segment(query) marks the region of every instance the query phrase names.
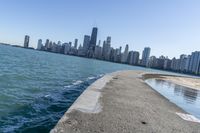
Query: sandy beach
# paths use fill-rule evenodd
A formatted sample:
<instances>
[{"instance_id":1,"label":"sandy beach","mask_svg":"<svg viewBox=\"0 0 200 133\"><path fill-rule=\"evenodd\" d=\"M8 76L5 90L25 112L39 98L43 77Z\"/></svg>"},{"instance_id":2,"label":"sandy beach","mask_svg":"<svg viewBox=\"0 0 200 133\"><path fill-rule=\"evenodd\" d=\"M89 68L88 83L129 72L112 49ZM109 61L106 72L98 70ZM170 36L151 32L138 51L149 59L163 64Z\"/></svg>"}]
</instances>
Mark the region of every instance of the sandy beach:
<instances>
[{"instance_id":1,"label":"sandy beach","mask_svg":"<svg viewBox=\"0 0 200 133\"><path fill-rule=\"evenodd\" d=\"M64 115L57 124L54 129L51 130L51 133L200 133L200 125L199 123L187 121L178 116L177 113L187 113L175 105L155 91L149 86L144 82L144 78L151 78L149 77L159 78L161 75L147 75L143 77L141 76L145 73L136 71L123 71L107 75L93 83L76 101L72 106ZM97 84L102 84L99 90ZM98 96L97 100L95 96ZM102 83L107 82L104 84Z\"/></svg>"}]
</instances>

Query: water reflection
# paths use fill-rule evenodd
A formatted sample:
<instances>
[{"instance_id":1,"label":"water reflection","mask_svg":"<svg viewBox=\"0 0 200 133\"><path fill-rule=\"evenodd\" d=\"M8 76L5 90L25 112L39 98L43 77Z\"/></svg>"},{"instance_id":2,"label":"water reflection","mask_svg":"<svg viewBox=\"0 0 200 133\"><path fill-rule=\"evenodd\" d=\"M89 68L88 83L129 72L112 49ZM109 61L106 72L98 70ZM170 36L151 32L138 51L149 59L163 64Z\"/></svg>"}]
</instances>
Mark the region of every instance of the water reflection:
<instances>
[{"instance_id":1,"label":"water reflection","mask_svg":"<svg viewBox=\"0 0 200 133\"><path fill-rule=\"evenodd\" d=\"M181 95L183 96L185 101L188 102L192 102L192 103L196 101L197 100L198 92L199 91L189 88L178 85L175 85L174 90L175 94L178 95L176 94Z\"/></svg>"},{"instance_id":2,"label":"water reflection","mask_svg":"<svg viewBox=\"0 0 200 133\"><path fill-rule=\"evenodd\" d=\"M148 84L154 89L167 98L172 102L174 103L183 109L187 112L194 115L195 116L199 118L200 118L200 91L198 90L197 90L182 86L169 82L163 80L153 79L149 79L145 81Z\"/></svg>"}]
</instances>

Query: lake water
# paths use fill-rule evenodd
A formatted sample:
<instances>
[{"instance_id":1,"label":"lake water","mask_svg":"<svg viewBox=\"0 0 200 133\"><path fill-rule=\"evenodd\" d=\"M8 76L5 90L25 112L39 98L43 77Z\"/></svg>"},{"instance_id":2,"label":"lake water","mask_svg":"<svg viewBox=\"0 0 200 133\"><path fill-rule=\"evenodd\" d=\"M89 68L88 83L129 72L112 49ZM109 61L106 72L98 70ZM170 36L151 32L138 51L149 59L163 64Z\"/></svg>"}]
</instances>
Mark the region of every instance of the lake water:
<instances>
[{"instance_id":1,"label":"lake water","mask_svg":"<svg viewBox=\"0 0 200 133\"><path fill-rule=\"evenodd\" d=\"M147 82L146 83L161 94L172 102L179 106L180 107L187 112L195 116L200 119L200 91L189 88L183 86L177 85L173 83L162 80L153 79L149 79L145 81Z\"/></svg>"},{"instance_id":2,"label":"lake water","mask_svg":"<svg viewBox=\"0 0 200 133\"><path fill-rule=\"evenodd\" d=\"M47 132L54 127L57 122L65 112L81 93L93 82L105 74L119 70L123 70L127 69L134 70L140 70L153 71L148 69L126 65L107 62L90 59L76 57L33 50L0 45L0 132L18 132L23 133L40 132L44 133Z\"/></svg>"}]
</instances>

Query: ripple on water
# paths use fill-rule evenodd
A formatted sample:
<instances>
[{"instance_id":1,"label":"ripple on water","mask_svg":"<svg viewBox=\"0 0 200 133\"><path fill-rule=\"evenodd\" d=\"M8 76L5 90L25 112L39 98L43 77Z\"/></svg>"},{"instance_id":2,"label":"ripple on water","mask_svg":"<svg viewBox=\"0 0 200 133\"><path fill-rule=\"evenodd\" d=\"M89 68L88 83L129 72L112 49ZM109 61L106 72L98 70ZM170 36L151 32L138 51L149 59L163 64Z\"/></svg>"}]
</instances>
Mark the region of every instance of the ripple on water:
<instances>
[{"instance_id":1,"label":"ripple on water","mask_svg":"<svg viewBox=\"0 0 200 133\"><path fill-rule=\"evenodd\" d=\"M44 95L39 96L31 102L25 102L17 104L13 107L13 112L8 113L6 117L2 116L1 118L0 131L5 132L36 132L48 132L62 116L65 112L75 100L84 90L88 86L97 79L100 77L98 76L96 77L90 78L86 78L86 80L78 80L74 81L68 85L64 86L63 89L54 93L48 93Z\"/></svg>"}]
</instances>

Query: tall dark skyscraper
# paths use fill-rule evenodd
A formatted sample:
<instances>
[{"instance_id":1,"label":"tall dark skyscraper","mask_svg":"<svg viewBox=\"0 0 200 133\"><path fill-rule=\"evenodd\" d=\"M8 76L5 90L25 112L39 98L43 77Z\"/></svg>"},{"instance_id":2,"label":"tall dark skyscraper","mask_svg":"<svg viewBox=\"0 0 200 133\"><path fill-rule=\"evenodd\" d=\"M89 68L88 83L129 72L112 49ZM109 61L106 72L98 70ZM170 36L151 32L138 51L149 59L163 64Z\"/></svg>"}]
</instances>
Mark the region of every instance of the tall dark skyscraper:
<instances>
[{"instance_id":1,"label":"tall dark skyscraper","mask_svg":"<svg viewBox=\"0 0 200 133\"><path fill-rule=\"evenodd\" d=\"M77 49L78 43L78 39L75 39L74 44L74 48Z\"/></svg>"},{"instance_id":2,"label":"tall dark skyscraper","mask_svg":"<svg viewBox=\"0 0 200 133\"><path fill-rule=\"evenodd\" d=\"M97 37L98 28L97 27L93 27L93 28L90 41L89 45L89 49L87 55L87 57L92 58L93 58L96 45Z\"/></svg>"},{"instance_id":3,"label":"tall dark skyscraper","mask_svg":"<svg viewBox=\"0 0 200 133\"><path fill-rule=\"evenodd\" d=\"M98 30L97 27L93 27L92 34L91 35L90 46L89 44L90 50L91 48L94 52L95 48L97 39L97 34Z\"/></svg>"},{"instance_id":4,"label":"tall dark skyscraper","mask_svg":"<svg viewBox=\"0 0 200 133\"><path fill-rule=\"evenodd\" d=\"M29 47L29 41L30 37L27 35L26 34L24 41L24 47L27 48Z\"/></svg>"}]
</instances>

